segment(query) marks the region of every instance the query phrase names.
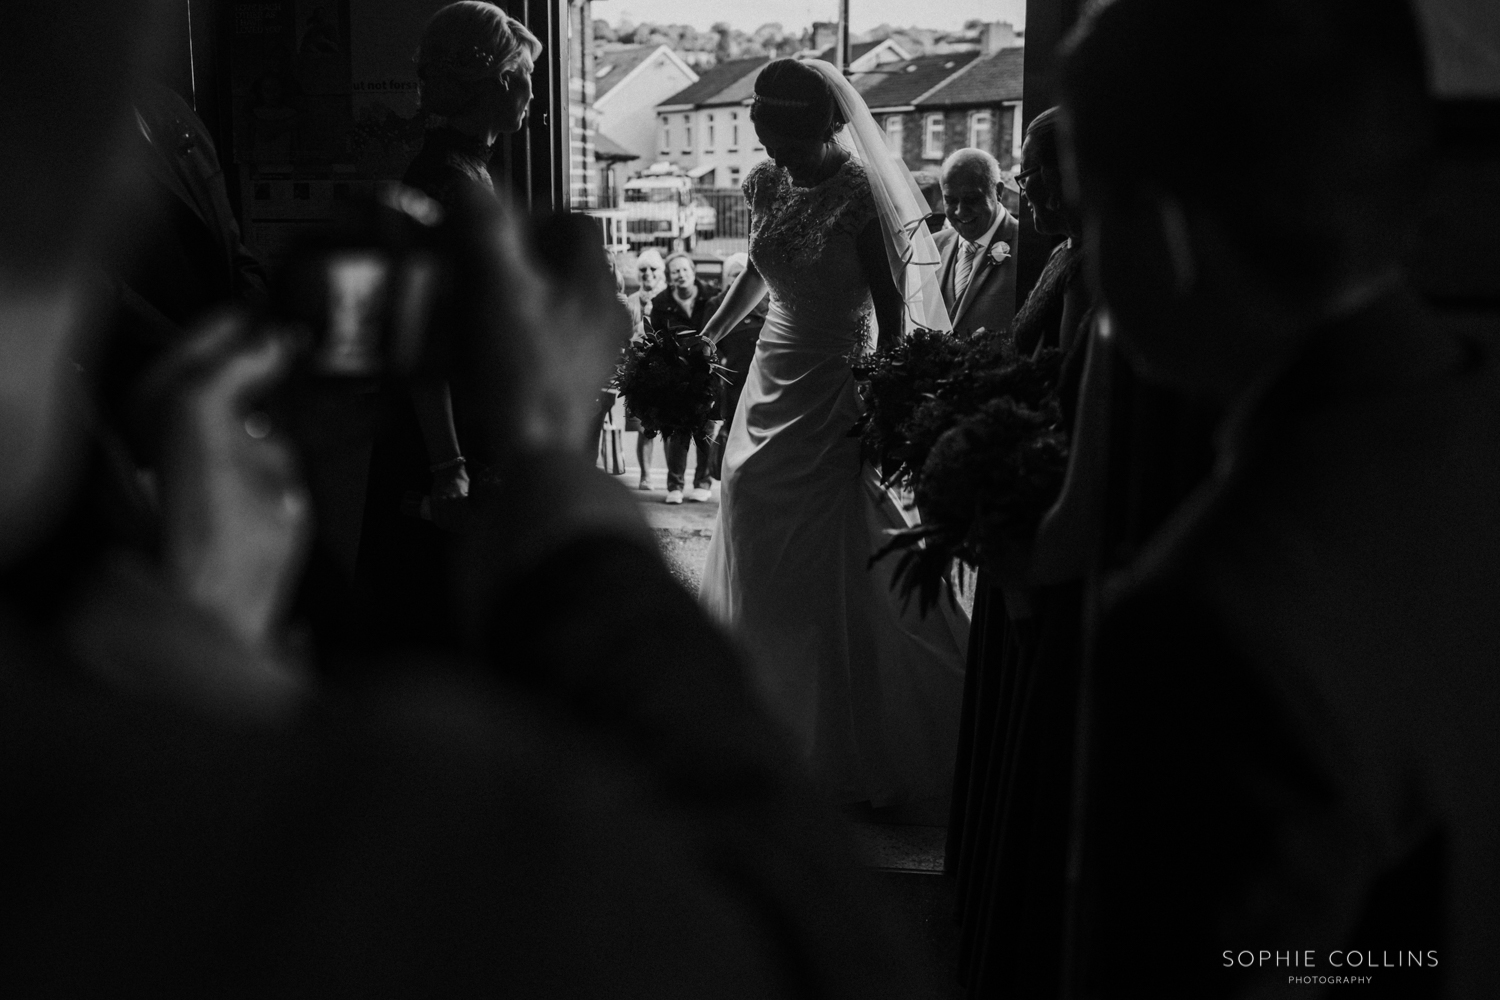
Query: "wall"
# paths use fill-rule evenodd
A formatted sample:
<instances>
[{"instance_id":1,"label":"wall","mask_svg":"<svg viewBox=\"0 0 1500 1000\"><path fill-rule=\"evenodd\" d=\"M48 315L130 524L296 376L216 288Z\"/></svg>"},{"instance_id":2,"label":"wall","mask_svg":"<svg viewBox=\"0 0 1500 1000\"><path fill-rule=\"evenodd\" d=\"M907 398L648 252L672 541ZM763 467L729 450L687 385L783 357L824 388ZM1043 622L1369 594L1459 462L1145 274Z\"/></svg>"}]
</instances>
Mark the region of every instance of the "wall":
<instances>
[{"instance_id":1,"label":"wall","mask_svg":"<svg viewBox=\"0 0 1500 1000\"><path fill-rule=\"evenodd\" d=\"M968 145L969 112L976 110L985 110L984 105L977 108L947 109L922 109L902 114L904 126L901 155L908 168L913 172L936 169L947 155ZM1011 172L1018 162L1013 141L1017 122L1012 103L998 103L987 107L992 116L991 143L984 148L998 159L1003 170ZM924 126L927 114L940 113L944 115L944 139L942 156L933 160L923 156ZM883 129L887 114L876 116Z\"/></svg>"},{"instance_id":2,"label":"wall","mask_svg":"<svg viewBox=\"0 0 1500 1000\"><path fill-rule=\"evenodd\" d=\"M658 103L686 88L692 81L682 70L663 55L655 55L633 77L608 92L595 107L598 113L598 129L642 158L625 165L626 173L638 172L657 158L657 121L655 108Z\"/></svg>"},{"instance_id":3,"label":"wall","mask_svg":"<svg viewBox=\"0 0 1500 1000\"><path fill-rule=\"evenodd\" d=\"M657 118L657 137L653 155L659 159L665 159L687 170L711 163L717 168L700 180L703 186L730 187L739 185L731 179L731 169L737 167L742 181L753 165L766 158L764 147L760 145L749 117L749 107L741 105L733 105L660 113ZM663 156L660 144L661 120L664 116L670 122L671 142L669 151ZM691 149L684 146L682 129L684 114L691 119L693 132ZM730 142L736 119L739 127L739 144L731 150ZM711 115L715 129L715 139L711 148L707 142Z\"/></svg>"},{"instance_id":4,"label":"wall","mask_svg":"<svg viewBox=\"0 0 1500 1000\"><path fill-rule=\"evenodd\" d=\"M569 182L570 204L575 211L598 207L600 188L593 157L598 114L594 106L595 87L594 72L595 67L592 16L592 0L569 0L569 143L570 171Z\"/></svg>"}]
</instances>

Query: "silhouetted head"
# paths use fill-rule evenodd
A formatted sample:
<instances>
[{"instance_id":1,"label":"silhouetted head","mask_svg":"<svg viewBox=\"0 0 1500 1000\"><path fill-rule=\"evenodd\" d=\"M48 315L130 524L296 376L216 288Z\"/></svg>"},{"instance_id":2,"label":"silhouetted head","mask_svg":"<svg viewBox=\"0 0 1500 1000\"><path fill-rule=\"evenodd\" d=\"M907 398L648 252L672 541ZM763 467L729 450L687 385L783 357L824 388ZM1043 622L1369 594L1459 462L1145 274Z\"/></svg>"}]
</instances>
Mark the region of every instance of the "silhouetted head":
<instances>
[{"instance_id":1,"label":"silhouetted head","mask_svg":"<svg viewBox=\"0 0 1500 1000\"><path fill-rule=\"evenodd\" d=\"M797 59L784 58L771 61L757 77L750 115L758 137L772 159L799 183L810 181L821 166L836 135L846 124L838 109L830 86L820 72Z\"/></svg>"},{"instance_id":2,"label":"silhouetted head","mask_svg":"<svg viewBox=\"0 0 1500 1000\"><path fill-rule=\"evenodd\" d=\"M424 111L442 118L474 122L488 131L507 133L519 130L531 98L531 74L543 45L526 27L495 5L477 0L460 0L434 12L424 28L417 56L420 99Z\"/></svg>"},{"instance_id":3,"label":"silhouetted head","mask_svg":"<svg viewBox=\"0 0 1500 1000\"><path fill-rule=\"evenodd\" d=\"M1040 233L1048 235L1067 235L1072 231L1065 197L1059 140L1060 117L1057 107L1051 107L1038 114L1027 126L1023 140L1020 169L1017 175L1017 182L1023 200L1031 212L1033 227Z\"/></svg>"},{"instance_id":4,"label":"silhouetted head","mask_svg":"<svg viewBox=\"0 0 1500 1000\"><path fill-rule=\"evenodd\" d=\"M1258 359L1357 290L1394 271L1412 217L1394 196L1419 184L1431 143L1424 56L1415 20L1404 0L1241 0L1232 4L1196 0L1114 0L1084 22L1067 44L1059 74L1068 176L1081 211L1090 267L1133 361L1149 373L1184 387L1222 395L1255 369Z\"/></svg>"}]
</instances>

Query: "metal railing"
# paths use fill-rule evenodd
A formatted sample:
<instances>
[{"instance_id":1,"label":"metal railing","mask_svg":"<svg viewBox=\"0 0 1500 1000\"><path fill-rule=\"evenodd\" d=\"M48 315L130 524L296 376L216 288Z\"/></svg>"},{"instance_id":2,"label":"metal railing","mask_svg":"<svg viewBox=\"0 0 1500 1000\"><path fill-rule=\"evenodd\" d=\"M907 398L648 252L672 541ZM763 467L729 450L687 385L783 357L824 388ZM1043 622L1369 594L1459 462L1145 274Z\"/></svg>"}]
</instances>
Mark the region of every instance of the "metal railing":
<instances>
[{"instance_id":1,"label":"metal railing","mask_svg":"<svg viewBox=\"0 0 1500 1000\"><path fill-rule=\"evenodd\" d=\"M693 189L694 205L705 206L707 210L700 210L697 237L697 250L719 256L747 251L750 221L750 213L743 194L739 188L715 188L702 187Z\"/></svg>"}]
</instances>

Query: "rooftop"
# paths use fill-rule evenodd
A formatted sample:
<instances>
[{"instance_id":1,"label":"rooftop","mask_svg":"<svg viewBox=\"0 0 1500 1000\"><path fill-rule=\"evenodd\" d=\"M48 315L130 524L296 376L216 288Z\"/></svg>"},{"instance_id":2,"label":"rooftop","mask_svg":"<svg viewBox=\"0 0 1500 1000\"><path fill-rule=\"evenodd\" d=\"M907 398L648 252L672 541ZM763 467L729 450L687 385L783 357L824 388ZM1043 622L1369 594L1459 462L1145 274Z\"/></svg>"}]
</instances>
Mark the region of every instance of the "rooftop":
<instances>
[{"instance_id":1,"label":"rooftop","mask_svg":"<svg viewBox=\"0 0 1500 1000\"><path fill-rule=\"evenodd\" d=\"M953 52L919 57L907 61L888 64L877 71L857 74L852 81L872 111L880 109L914 105L916 100L946 81L979 57L979 52Z\"/></svg>"},{"instance_id":2,"label":"rooftop","mask_svg":"<svg viewBox=\"0 0 1500 1000\"><path fill-rule=\"evenodd\" d=\"M868 53L883 42L878 41L873 42L851 43L850 48L850 62L852 63ZM812 56L813 58L830 62L834 62L836 46L830 46Z\"/></svg>"},{"instance_id":3,"label":"rooftop","mask_svg":"<svg viewBox=\"0 0 1500 1000\"><path fill-rule=\"evenodd\" d=\"M973 61L950 77L920 102L924 106L957 106L1021 100L1023 92L1023 49L1018 47L1003 49L991 55Z\"/></svg>"},{"instance_id":4,"label":"rooftop","mask_svg":"<svg viewBox=\"0 0 1500 1000\"><path fill-rule=\"evenodd\" d=\"M703 72L698 81L662 101L659 105L698 105L739 103L751 96L755 77L760 69L770 62L769 56L727 61Z\"/></svg>"},{"instance_id":5,"label":"rooftop","mask_svg":"<svg viewBox=\"0 0 1500 1000\"><path fill-rule=\"evenodd\" d=\"M595 49L595 101L601 98L658 50L665 47L658 43L617 47L599 47Z\"/></svg>"},{"instance_id":6,"label":"rooftop","mask_svg":"<svg viewBox=\"0 0 1500 1000\"><path fill-rule=\"evenodd\" d=\"M594 156L596 160L624 162L641 158L640 155L627 149L606 134L601 131L595 134L595 149Z\"/></svg>"}]
</instances>

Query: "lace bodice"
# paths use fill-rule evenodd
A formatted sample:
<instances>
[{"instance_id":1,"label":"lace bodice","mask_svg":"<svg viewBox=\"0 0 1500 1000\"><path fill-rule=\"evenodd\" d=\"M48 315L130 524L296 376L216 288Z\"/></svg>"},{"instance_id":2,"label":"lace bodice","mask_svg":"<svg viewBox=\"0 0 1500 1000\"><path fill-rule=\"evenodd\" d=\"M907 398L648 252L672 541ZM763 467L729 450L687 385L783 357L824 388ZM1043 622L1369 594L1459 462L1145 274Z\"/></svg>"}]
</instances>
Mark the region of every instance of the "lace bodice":
<instances>
[{"instance_id":1,"label":"lace bodice","mask_svg":"<svg viewBox=\"0 0 1500 1000\"><path fill-rule=\"evenodd\" d=\"M876 215L875 203L863 167L852 158L830 177L809 189L792 185L787 172L768 159L752 169L743 186L751 212L749 256L769 287L772 303L787 315L795 329L847 337L850 347L866 335L871 325L872 305L868 283L856 251L856 237Z\"/></svg>"}]
</instances>

